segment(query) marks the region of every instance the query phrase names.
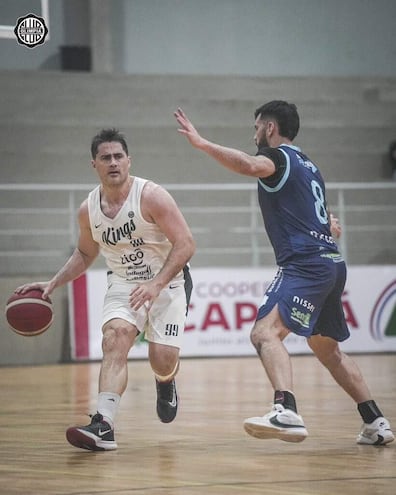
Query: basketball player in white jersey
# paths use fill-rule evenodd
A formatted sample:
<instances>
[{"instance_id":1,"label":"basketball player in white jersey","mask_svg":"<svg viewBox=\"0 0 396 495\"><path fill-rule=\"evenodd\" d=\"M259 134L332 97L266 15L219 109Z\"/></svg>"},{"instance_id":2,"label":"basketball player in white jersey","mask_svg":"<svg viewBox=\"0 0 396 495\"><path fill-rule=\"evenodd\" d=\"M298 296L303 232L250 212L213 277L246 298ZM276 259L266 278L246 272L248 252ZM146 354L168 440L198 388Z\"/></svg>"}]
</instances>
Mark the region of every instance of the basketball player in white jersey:
<instances>
[{"instance_id":1,"label":"basketball player in white jersey","mask_svg":"<svg viewBox=\"0 0 396 495\"><path fill-rule=\"evenodd\" d=\"M127 386L127 356L138 335L143 331L148 342L149 361L155 375L157 391L157 414L162 422L169 423L176 417L178 400L176 391L175 378L179 365L179 353L192 284L188 269L188 263L194 252L195 246L191 232L182 214L171 196L165 189L150 181L130 175L131 160L124 136L117 129L103 129L91 142L92 165L100 178L100 184L80 206L78 216L80 231L77 247L67 262L50 281L25 284L16 290L21 293L32 288L42 288L44 298L48 296L57 288L75 279L88 269L100 252L104 256L108 269L108 286L103 309L103 358L100 371L97 410L89 425L69 428L66 433L67 440L74 446L89 450L113 450L117 448L114 436L114 423L121 397Z\"/></svg>"}]
</instances>

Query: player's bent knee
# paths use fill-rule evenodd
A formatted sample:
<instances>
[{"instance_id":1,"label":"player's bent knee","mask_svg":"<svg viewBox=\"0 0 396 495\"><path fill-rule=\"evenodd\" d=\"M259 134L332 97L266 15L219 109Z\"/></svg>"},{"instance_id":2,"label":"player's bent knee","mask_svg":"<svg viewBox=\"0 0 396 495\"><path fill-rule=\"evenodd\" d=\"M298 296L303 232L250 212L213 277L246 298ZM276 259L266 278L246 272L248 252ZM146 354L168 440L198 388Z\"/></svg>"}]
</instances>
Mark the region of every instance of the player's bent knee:
<instances>
[{"instance_id":1,"label":"player's bent knee","mask_svg":"<svg viewBox=\"0 0 396 495\"><path fill-rule=\"evenodd\" d=\"M262 340L261 333L255 326L251 331L250 336L250 340L252 344L256 349L259 352L260 347L261 349L261 344Z\"/></svg>"},{"instance_id":2,"label":"player's bent knee","mask_svg":"<svg viewBox=\"0 0 396 495\"><path fill-rule=\"evenodd\" d=\"M272 340L273 336L273 332L271 336L271 330L257 325L253 327L253 328L250 335L250 339L252 344L255 348L258 353L259 354L260 354L261 348Z\"/></svg>"}]
</instances>

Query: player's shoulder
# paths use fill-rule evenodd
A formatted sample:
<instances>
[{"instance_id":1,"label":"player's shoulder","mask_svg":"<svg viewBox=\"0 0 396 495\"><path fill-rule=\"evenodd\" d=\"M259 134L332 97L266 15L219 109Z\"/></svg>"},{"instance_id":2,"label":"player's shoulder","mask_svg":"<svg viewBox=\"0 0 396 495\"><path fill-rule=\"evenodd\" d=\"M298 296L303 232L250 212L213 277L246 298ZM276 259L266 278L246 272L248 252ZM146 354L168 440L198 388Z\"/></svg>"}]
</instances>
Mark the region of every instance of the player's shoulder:
<instances>
[{"instance_id":1,"label":"player's shoulder","mask_svg":"<svg viewBox=\"0 0 396 495\"><path fill-rule=\"evenodd\" d=\"M88 222L89 218L89 202L88 197L84 199L80 205L78 211L78 218L80 222Z\"/></svg>"},{"instance_id":2,"label":"player's shoulder","mask_svg":"<svg viewBox=\"0 0 396 495\"><path fill-rule=\"evenodd\" d=\"M312 173L320 175L319 167L310 159L308 155L303 152L300 147L294 146L289 145L285 146L282 145L281 149L286 153L287 153L290 159L290 164L299 170L304 171L304 170L312 172Z\"/></svg>"},{"instance_id":3,"label":"player's shoulder","mask_svg":"<svg viewBox=\"0 0 396 495\"><path fill-rule=\"evenodd\" d=\"M86 197L81 203L78 211L79 211L80 214L88 214L89 212L89 205L90 207L89 197Z\"/></svg>"},{"instance_id":4,"label":"player's shoulder","mask_svg":"<svg viewBox=\"0 0 396 495\"><path fill-rule=\"evenodd\" d=\"M143 191L142 190L141 203L143 208L151 212L157 211L167 211L177 209L177 205L173 197L164 186L154 182L148 181L145 185Z\"/></svg>"},{"instance_id":5,"label":"player's shoulder","mask_svg":"<svg viewBox=\"0 0 396 495\"><path fill-rule=\"evenodd\" d=\"M86 197L81 203L79 209L80 212L87 211L88 213L89 205L89 197Z\"/></svg>"},{"instance_id":6,"label":"player's shoulder","mask_svg":"<svg viewBox=\"0 0 396 495\"><path fill-rule=\"evenodd\" d=\"M151 193L158 190L162 188L159 184L149 179L136 178L141 181L142 181L143 189L146 193Z\"/></svg>"},{"instance_id":7,"label":"player's shoulder","mask_svg":"<svg viewBox=\"0 0 396 495\"><path fill-rule=\"evenodd\" d=\"M145 179L143 186L142 192L142 196L148 198L152 198L154 199L159 197L166 196L170 195L166 188L163 186L151 180Z\"/></svg>"}]
</instances>

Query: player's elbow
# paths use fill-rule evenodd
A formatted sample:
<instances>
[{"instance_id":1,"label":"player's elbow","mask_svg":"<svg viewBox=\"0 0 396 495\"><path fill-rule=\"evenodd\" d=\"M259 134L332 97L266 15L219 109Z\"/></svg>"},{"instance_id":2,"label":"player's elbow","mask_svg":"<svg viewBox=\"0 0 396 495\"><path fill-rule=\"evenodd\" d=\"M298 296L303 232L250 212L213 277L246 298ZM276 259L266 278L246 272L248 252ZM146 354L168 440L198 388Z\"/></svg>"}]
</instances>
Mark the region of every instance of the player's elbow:
<instances>
[{"instance_id":1,"label":"player's elbow","mask_svg":"<svg viewBox=\"0 0 396 495\"><path fill-rule=\"evenodd\" d=\"M90 267L96 258L98 254L98 252L97 251L89 252L83 251L79 248L76 248L76 252L77 252L85 268L86 269Z\"/></svg>"}]
</instances>

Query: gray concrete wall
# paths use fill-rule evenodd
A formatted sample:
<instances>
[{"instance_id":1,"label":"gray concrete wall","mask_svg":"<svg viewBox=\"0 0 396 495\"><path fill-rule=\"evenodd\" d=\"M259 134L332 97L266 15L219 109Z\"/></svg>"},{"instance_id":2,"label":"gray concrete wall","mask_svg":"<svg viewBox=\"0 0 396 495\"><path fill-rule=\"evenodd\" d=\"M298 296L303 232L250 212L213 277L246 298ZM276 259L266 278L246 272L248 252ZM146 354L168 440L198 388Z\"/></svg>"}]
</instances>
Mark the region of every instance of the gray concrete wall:
<instances>
[{"instance_id":1,"label":"gray concrete wall","mask_svg":"<svg viewBox=\"0 0 396 495\"><path fill-rule=\"evenodd\" d=\"M92 39L94 44L100 44L104 36L109 40L111 64L115 72L131 74L162 74L272 76L391 76L396 77L396 60L394 50L394 21L396 17L396 2L392 0L331 0L122 0L107 0L112 5L100 28L93 24L87 7L90 2L95 10L101 3L75 0L49 0L51 38L43 45L31 50L17 44L15 39L0 39L0 69L13 70L51 69L58 70L60 66L60 46L65 45L81 45ZM39 14L39 0L19 0L15 2L3 0L0 4L3 23L15 24L17 18L32 11ZM109 60L102 60L107 66Z\"/></svg>"},{"instance_id":2,"label":"gray concrete wall","mask_svg":"<svg viewBox=\"0 0 396 495\"><path fill-rule=\"evenodd\" d=\"M273 76L396 76L396 63L394 49L394 20L396 16L396 3L392 0L379 0L375 2L356 0L243 0L181 0L123 0L124 17L122 26L125 40L124 65L126 73L165 74L197 74Z\"/></svg>"},{"instance_id":3,"label":"gray concrete wall","mask_svg":"<svg viewBox=\"0 0 396 495\"><path fill-rule=\"evenodd\" d=\"M396 135L396 78L312 78L306 77L272 78L211 76L118 76L41 72L27 74L22 72L0 72L0 102L2 110L0 117L0 143L5 166L0 168L0 182L93 182L97 180L90 164L89 146L91 137L103 126L117 126L124 131L129 141L134 170L137 175L149 176L162 183L207 181L216 182L243 181L248 179L228 173L203 155L194 151L178 135L173 115L174 109L182 105L205 136L223 144L254 152L253 133L253 111L261 104L271 99L286 99L297 104L301 117L301 130L296 142L319 164L326 179L331 181L366 180L384 180L391 176L382 163L390 142Z\"/></svg>"}]
</instances>

